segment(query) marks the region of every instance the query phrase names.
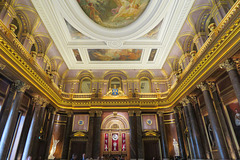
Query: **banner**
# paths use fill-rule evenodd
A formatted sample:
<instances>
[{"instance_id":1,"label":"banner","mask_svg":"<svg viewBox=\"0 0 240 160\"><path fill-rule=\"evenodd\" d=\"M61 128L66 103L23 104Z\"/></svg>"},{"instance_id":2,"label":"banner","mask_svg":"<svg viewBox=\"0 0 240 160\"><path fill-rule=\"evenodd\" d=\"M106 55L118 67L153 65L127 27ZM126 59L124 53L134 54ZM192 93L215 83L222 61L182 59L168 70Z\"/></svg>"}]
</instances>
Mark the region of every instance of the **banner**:
<instances>
[{"instance_id":1,"label":"banner","mask_svg":"<svg viewBox=\"0 0 240 160\"><path fill-rule=\"evenodd\" d=\"M108 151L108 133L105 133L105 137L104 146L104 151Z\"/></svg>"},{"instance_id":2,"label":"banner","mask_svg":"<svg viewBox=\"0 0 240 160\"><path fill-rule=\"evenodd\" d=\"M122 133L122 151L126 151L126 137L125 133Z\"/></svg>"}]
</instances>

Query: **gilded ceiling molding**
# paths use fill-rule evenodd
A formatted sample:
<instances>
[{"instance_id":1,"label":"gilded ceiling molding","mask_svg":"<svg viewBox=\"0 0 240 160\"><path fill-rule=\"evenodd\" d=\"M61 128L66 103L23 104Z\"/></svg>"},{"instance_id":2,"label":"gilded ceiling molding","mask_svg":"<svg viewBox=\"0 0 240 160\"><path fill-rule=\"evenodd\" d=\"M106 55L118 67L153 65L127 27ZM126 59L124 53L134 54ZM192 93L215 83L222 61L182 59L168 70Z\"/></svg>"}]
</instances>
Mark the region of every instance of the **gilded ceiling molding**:
<instances>
[{"instance_id":1,"label":"gilded ceiling molding","mask_svg":"<svg viewBox=\"0 0 240 160\"><path fill-rule=\"evenodd\" d=\"M238 46L240 40L239 35L240 29L239 6L240 2L236 2L234 6L228 13L216 29L218 34L223 31L223 29L227 30L223 33L221 33L221 37L215 35L211 35L203 46L196 55L197 58L200 58L198 63L193 64L188 72L179 83L168 98L169 99L143 100L119 100L111 101L107 100L87 101L77 101L63 100L61 96L57 92L53 85L50 84L48 80L43 74L39 74L39 70L36 69L28 60L32 58L31 56L16 38L9 39L8 35L9 31L0 20L0 49L4 52L1 52L0 57L26 79L30 83L58 107L68 109L110 109L114 106L121 109L128 109L132 108L137 109L150 109L171 108L174 104L178 102L180 97L182 97L192 88L210 71L214 65L218 65L219 61L229 56L236 52L229 52L233 49L240 49L236 46ZM217 41L213 45L211 44L213 41ZM237 17L233 21L233 16ZM226 27L226 25L231 25Z\"/></svg>"}]
</instances>

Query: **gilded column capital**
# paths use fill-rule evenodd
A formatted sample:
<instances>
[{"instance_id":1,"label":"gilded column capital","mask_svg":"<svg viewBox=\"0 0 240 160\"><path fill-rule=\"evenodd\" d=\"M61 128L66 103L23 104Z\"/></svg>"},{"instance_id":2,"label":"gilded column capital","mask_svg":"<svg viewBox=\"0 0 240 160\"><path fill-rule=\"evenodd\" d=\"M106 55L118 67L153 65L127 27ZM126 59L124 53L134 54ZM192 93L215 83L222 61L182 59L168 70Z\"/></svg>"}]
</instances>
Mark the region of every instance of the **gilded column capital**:
<instances>
[{"instance_id":1,"label":"gilded column capital","mask_svg":"<svg viewBox=\"0 0 240 160\"><path fill-rule=\"evenodd\" d=\"M191 98L187 96L183 98L183 102L184 100L186 104L191 103Z\"/></svg>"},{"instance_id":2,"label":"gilded column capital","mask_svg":"<svg viewBox=\"0 0 240 160\"><path fill-rule=\"evenodd\" d=\"M163 117L163 111L157 111L157 113L159 117Z\"/></svg>"},{"instance_id":3,"label":"gilded column capital","mask_svg":"<svg viewBox=\"0 0 240 160\"><path fill-rule=\"evenodd\" d=\"M227 71L228 72L234 69L236 69L236 63L231 59L227 59L227 60L219 65L219 66L222 70L224 67Z\"/></svg>"},{"instance_id":4,"label":"gilded column capital","mask_svg":"<svg viewBox=\"0 0 240 160\"><path fill-rule=\"evenodd\" d=\"M3 70L6 66L6 65L0 63L0 70Z\"/></svg>"},{"instance_id":5,"label":"gilded column capital","mask_svg":"<svg viewBox=\"0 0 240 160\"><path fill-rule=\"evenodd\" d=\"M90 117L94 117L95 115L95 111L90 111L92 110L89 111Z\"/></svg>"},{"instance_id":6,"label":"gilded column capital","mask_svg":"<svg viewBox=\"0 0 240 160\"><path fill-rule=\"evenodd\" d=\"M208 84L205 82L201 82L198 86L197 84L197 88L201 89L202 92L208 90L209 90Z\"/></svg>"},{"instance_id":7,"label":"gilded column capital","mask_svg":"<svg viewBox=\"0 0 240 160\"><path fill-rule=\"evenodd\" d=\"M19 92L25 92L27 88L28 90L30 87L30 86L23 82L19 80L18 80L14 81L14 82L11 87L10 90L14 92L16 91Z\"/></svg>"},{"instance_id":8,"label":"gilded column capital","mask_svg":"<svg viewBox=\"0 0 240 160\"><path fill-rule=\"evenodd\" d=\"M133 110L129 110L128 112L129 116L134 116L134 111Z\"/></svg>"},{"instance_id":9,"label":"gilded column capital","mask_svg":"<svg viewBox=\"0 0 240 160\"><path fill-rule=\"evenodd\" d=\"M191 100L196 104L198 103L197 98L196 96L190 96Z\"/></svg>"},{"instance_id":10,"label":"gilded column capital","mask_svg":"<svg viewBox=\"0 0 240 160\"><path fill-rule=\"evenodd\" d=\"M102 115L102 111L96 111L96 113L97 117L101 117Z\"/></svg>"},{"instance_id":11,"label":"gilded column capital","mask_svg":"<svg viewBox=\"0 0 240 160\"><path fill-rule=\"evenodd\" d=\"M209 87L211 91L212 92L216 92L217 88L216 90L216 84L213 82L208 82Z\"/></svg>"},{"instance_id":12,"label":"gilded column capital","mask_svg":"<svg viewBox=\"0 0 240 160\"><path fill-rule=\"evenodd\" d=\"M73 113L73 111L67 111L66 114L67 112L67 117L72 117Z\"/></svg>"},{"instance_id":13,"label":"gilded column capital","mask_svg":"<svg viewBox=\"0 0 240 160\"><path fill-rule=\"evenodd\" d=\"M141 111L137 110L139 111L135 111L136 115L137 116L141 116Z\"/></svg>"},{"instance_id":14,"label":"gilded column capital","mask_svg":"<svg viewBox=\"0 0 240 160\"><path fill-rule=\"evenodd\" d=\"M42 97L38 95L36 95L36 97L35 95L33 99L32 99L35 105L41 106L41 107L45 108L49 103L49 101Z\"/></svg>"},{"instance_id":15,"label":"gilded column capital","mask_svg":"<svg viewBox=\"0 0 240 160\"><path fill-rule=\"evenodd\" d=\"M187 106L187 104L184 99L184 97L180 102L181 105L182 103L182 106Z\"/></svg>"},{"instance_id":16,"label":"gilded column capital","mask_svg":"<svg viewBox=\"0 0 240 160\"><path fill-rule=\"evenodd\" d=\"M174 109L174 113L177 113L182 111L182 106L175 106Z\"/></svg>"}]
</instances>

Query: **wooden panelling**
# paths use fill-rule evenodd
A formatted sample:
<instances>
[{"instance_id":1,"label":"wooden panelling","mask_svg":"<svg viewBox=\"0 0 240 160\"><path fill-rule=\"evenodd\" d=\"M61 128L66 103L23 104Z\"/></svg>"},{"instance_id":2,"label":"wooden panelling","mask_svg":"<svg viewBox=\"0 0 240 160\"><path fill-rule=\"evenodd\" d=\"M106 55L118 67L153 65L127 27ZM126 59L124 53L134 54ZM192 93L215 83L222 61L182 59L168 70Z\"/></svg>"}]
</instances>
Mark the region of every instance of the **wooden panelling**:
<instances>
[{"instance_id":1,"label":"wooden panelling","mask_svg":"<svg viewBox=\"0 0 240 160\"><path fill-rule=\"evenodd\" d=\"M164 116L164 121L166 132L167 139L168 145L169 156L172 157L176 156L175 155L173 144L173 139L176 139L178 142L177 135L175 120L175 117L173 113L169 113L171 114L166 114L168 115Z\"/></svg>"},{"instance_id":2,"label":"wooden panelling","mask_svg":"<svg viewBox=\"0 0 240 160\"><path fill-rule=\"evenodd\" d=\"M149 130L153 130L158 131L158 127L157 118L156 114L143 114L141 115L142 123L142 130L144 131Z\"/></svg>"},{"instance_id":3,"label":"wooden panelling","mask_svg":"<svg viewBox=\"0 0 240 160\"><path fill-rule=\"evenodd\" d=\"M89 115L87 114L77 114L73 116L73 123L72 130L73 132L78 131L83 131L87 132L89 127Z\"/></svg>"}]
</instances>

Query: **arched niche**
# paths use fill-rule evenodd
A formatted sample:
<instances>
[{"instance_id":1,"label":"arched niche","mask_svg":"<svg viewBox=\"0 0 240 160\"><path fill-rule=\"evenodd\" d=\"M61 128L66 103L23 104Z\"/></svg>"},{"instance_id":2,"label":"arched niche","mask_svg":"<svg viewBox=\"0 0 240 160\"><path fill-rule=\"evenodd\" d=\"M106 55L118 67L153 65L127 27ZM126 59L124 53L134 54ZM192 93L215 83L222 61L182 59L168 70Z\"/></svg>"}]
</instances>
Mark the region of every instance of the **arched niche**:
<instances>
[{"instance_id":1,"label":"arched niche","mask_svg":"<svg viewBox=\"0 0 240 160\"><path fill-rule=\"evenodd\" d=\"M91 93L91 79L89 78L83 78L80 83L80 93Z\"/></svg>"},{"instance_id":2,"label":"arched niche","mask_svg":"<svg viewBox=\"0 0 240 160\"><path fill-rule=\"evenodd\" d=\"M151 93L151 86L150 79L146 77L142 77L140 80L140 92L143 93Z\"/></svg>"},{"instance_id":3,"label":"arched niche","mask_svg":"<svg viewBox=\"0 0 240 160\"><path fill-rule=\"evenodd\" d=\"M109 82L109 88L120 88L118 87L122 88L122 82L121 78L117 77L112 77Z\"/></svg>"},{"instance_id":4,"label":"arched niche","mask_svg":"<svg viewBox=\"0 0 240 160\"><path fill-rule=\"evenodd\" d=\"M101 129L106 130L120 129L124 129L125 130L131 128L129 127L129 123L128 121L124 116L116 114L115 112L114 114L112 114L106 117L103 121L101 127Z\"/></svg>"}]
</instances>

